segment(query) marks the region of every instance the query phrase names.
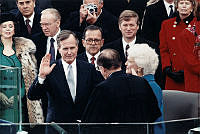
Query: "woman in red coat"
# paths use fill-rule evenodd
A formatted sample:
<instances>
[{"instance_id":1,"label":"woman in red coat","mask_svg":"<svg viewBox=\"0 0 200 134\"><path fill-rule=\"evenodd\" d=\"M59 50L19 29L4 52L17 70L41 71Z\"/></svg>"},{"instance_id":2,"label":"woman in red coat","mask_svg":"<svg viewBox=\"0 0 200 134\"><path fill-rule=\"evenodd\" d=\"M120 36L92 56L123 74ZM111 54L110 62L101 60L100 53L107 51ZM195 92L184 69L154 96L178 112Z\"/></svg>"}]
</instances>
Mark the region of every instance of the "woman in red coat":
<instances>
[{"instance_id":1,"label":"woman in red coat","mask_svg":"<svg viewBox=\"0 0 200 134\"><path fill-rule=\"evenodd\" d=\"M200 92L200 1L199 3L198 1L197 6L195 13L196 17L194 20L194 23L191 28L187 28L181 33L182 39L180 40L179 47L181 51L183 62L184 60L184 66L185 84L185 91L192 92Z\"/></svg>"},{"instance_id":2,"label":"woman in red coat","mask_svg":"<svg viewBox=\"0 0 200 134\"><path fill-rule=\"evenodd\" d=\"M193 22L194 15L193 14L193 10L195 6L195 0L177 0L176 6L177 10L177 17L172 18L164 21L162 24L160 33L159 38L160 36L160 51L162 67L163 71L166 75L166 78L165 89L178 90L184 91L185 90L184 77L184 69L183 64L182 57L178 48L178 41L179 35L185 28L190 27L192 26Z\"/></svg>"}]
</instances>

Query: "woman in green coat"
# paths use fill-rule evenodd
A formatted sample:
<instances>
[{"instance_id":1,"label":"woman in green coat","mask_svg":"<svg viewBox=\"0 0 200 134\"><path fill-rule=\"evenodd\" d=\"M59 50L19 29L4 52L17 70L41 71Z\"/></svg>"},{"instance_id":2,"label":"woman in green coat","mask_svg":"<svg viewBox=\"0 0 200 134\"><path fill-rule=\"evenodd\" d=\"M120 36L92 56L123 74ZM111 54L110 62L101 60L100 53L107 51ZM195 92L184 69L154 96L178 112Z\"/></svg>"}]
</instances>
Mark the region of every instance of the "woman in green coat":
<instances>
[{"instance_id":1,"label":"woman in green coat","mask_svg":"<svg viewBox=\"0 0 200 134\"><path fill-rule=\"evenodd\" d=\"M0 64L2 70L0 72L0 118L15 123L19 123L20 119L20 114L22 114L22 118L23 122L40 123L44 121L43 115L40 103L40 101L34 101L27 100L26 95L27 91L29 87L36 75L36 61L34 55L36 48L34 44L31 40L21 37L13 38L15 32L14 17L10 14L2 14L0 20ZM20 93L22 101L22 107L20 107L18 98ZM6 68L12 67L15 69L2 69L3 65L8 67Z\"/></svg>"}]
</instances>

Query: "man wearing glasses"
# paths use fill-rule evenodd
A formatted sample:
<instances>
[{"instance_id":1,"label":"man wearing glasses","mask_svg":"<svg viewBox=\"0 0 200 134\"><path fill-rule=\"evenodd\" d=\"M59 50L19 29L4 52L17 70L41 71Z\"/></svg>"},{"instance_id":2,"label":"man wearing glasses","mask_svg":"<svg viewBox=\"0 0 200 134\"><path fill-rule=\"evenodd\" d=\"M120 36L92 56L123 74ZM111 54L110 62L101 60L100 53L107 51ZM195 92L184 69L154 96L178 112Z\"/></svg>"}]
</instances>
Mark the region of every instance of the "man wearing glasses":
<instances>
[{"instance_id":1,"label":"man wearing glasses","mask_svg":"<svg viewBox=\"0 0 200 134\"><path fill-rule=\"evenodd\" d=\"M100 54L100 50L104 43L104 39L102 37L102 29L100 27L93 25L89 25L91 26L86 27L84 31L83 36L82 43L86 50L86 51L80 54L79 54L77 58L84 61L88 62L94 65L95 65L96 70L97 69L97 65L96 61L97 59Z\"/></svg>"},{"instance_id":2,"label":"man wearing glasses","mask_svg":"<svg viewBox=\"0 0 200 134\"><path fill-rule=\"evenodd\" d=\"M60 22L61 18L60 14L56 9L52 8L50 8L43 10L41 13L40 25L45 36L39 37L41 38L40 41L39 45L37 49L36 56L38 64L39 65L42 58L45 54L50 53L51 55L51 64L55 62L56 60L57 59L61 57L58 51L57 50L57 43L56 39L58 35L60 32Z\"/></svg>"}]
</instances>

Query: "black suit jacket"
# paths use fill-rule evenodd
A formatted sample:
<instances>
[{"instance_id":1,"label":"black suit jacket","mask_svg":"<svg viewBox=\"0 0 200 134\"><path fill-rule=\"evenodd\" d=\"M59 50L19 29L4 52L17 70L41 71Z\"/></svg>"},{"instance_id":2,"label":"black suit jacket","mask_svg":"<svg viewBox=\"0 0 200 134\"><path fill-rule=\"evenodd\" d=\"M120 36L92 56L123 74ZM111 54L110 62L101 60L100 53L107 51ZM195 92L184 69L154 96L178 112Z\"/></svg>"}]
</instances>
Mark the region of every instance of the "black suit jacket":
<instances>
[{"instance_id":1,"label":"black suit jacket","mask_svg":"<svg viewBox=\"0 0 200 134\"><path fill-rule=\"evenodd\" d=\"M84 122L108 123L119 122L117 123L148 122L153 122L161 115L156 98L152 90L148 84L143 78L128 74L122 71L118 71L113 73L104 81L98 84L94 90L90 98L87 106L83 115L82 120Z\"/></svg>"},{"instance_id":2,"label":"black suit jacket","mask_svg":"<svg viewBox=\"0 0 200 134\"><path fill-rule=\"evenodd\" d=\"M33 21L33 24L31 30L31 34L28 33L27 26L26 26L24 21L23 16L19 10L16 12L15 16L17 21L17 25L16 32L15 36L19 37L23 37L31 39L35 44L36 45L38 45L39 41L40 38L43 33L42 34L42 30L40 24L40 19L41 15L40 12L41 12L39 8L36 8L34 9L35 13Z\"/></svg>"},{"instance_id":3,"label":"black suit jacket","mask_svg":"<svg viewBox=\"0 0 200 134\"><path fill-rule=\"evenodd\" d=\"M159 0L158 2L147 7L145 13L143 23L141 35L146 39L157 43L159 44L159 34L161 27L162 22L167 19L169 18L164 4L163 0Z\"/></svg>"},{"instance_id":4,"label":"black suit jacket","mask_svg":"<svg viewBox=\"0 0 200 134\"><path fill-rule=\"evenodd\" d=\"M87 62L88 62L88 58L86 54L86 52L84 52L80 54L77 56L77 59Z\"/></svg>"},{"instance_id":5,"label":"black suit jacket","mask_svg":"<svg viewBox=\"0 0 200 134\"><path fill-rule=\"evenodd\" d=\"M157 44L153 42L140 37L141 36L136 36L136 42L134 42L138 44L143 43L147 43L151 48L155 49L156 52L159 56L159 64L155 74L155 78L156 82L160 85L163 90L164 88L164 86L162 74L162 69L160 57L160 52L158 44ZM102 48L102 50L105 49L109 48L117 50L119 52L122 62L122 69L125 70L126 68L125 64L126 60L123 48L122 38L120 38L114 41L104 45Z\"/></svg>"},{"instance_id":6,"label":"black suit jacket","mask_svg":"<svg viewBox=\"0 0 200 134\"><path fill-rule=\"evenodd\" d=\"M28 97L31 101L32 100L40 99L43 94L47 93L48 97L48 106L47 119L46 117L47 122L61 122L63 123L76 122L76 120L80 120L84 109L88 101L88 98L92 90L95 86L100 80L98 76L97 75L95 68L90 64L83 61L81 61L77 60L77 82L76 95L75 102L73 102L70 91L65 75L62 63L60 58L60 60L58 60L55 67L51 73L47 76L44 82L44 84L40 84L39 85L37 77L31 86L28 93Z\"/></svg>"}]
</instances>

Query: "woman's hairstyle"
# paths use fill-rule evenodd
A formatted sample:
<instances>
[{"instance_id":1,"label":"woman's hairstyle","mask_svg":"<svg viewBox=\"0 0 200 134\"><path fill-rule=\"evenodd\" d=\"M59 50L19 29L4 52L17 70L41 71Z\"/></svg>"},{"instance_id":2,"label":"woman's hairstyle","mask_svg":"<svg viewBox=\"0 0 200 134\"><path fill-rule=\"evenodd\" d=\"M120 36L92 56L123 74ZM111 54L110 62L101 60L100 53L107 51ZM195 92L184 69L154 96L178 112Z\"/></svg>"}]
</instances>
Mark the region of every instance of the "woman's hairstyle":
<instances>
[{"instance_id":1,"label":"woman's hairstyle","mask_svg":"<svg viewBox=\"0 0 200 134\"><path fill-rule=\"evenodd\" d=\"M136 62L137 66L143 68L144 74L144 75L151 74L155 74L155 72L158 66L159 61L158 56L155 51L155 50L148 46L148 44L135 44L135 45L130 47L128 50L128 59L132 59Z\"/></svg>"},{"instance_id":2,"label":"woman's hairstyle","mask_svg":"<svg viewBox=\"0 0 200 134\"><path fill-rule=\"evenodd\" d=\"M190 1L192 4L194 10L196 6L196 0L188 0L186 1ZM176 10L178 7L178 3L182 0L175 0L175 4ZM193 10L193 12L194 12L194 11Z\"/></svg>"}]
</instances>

